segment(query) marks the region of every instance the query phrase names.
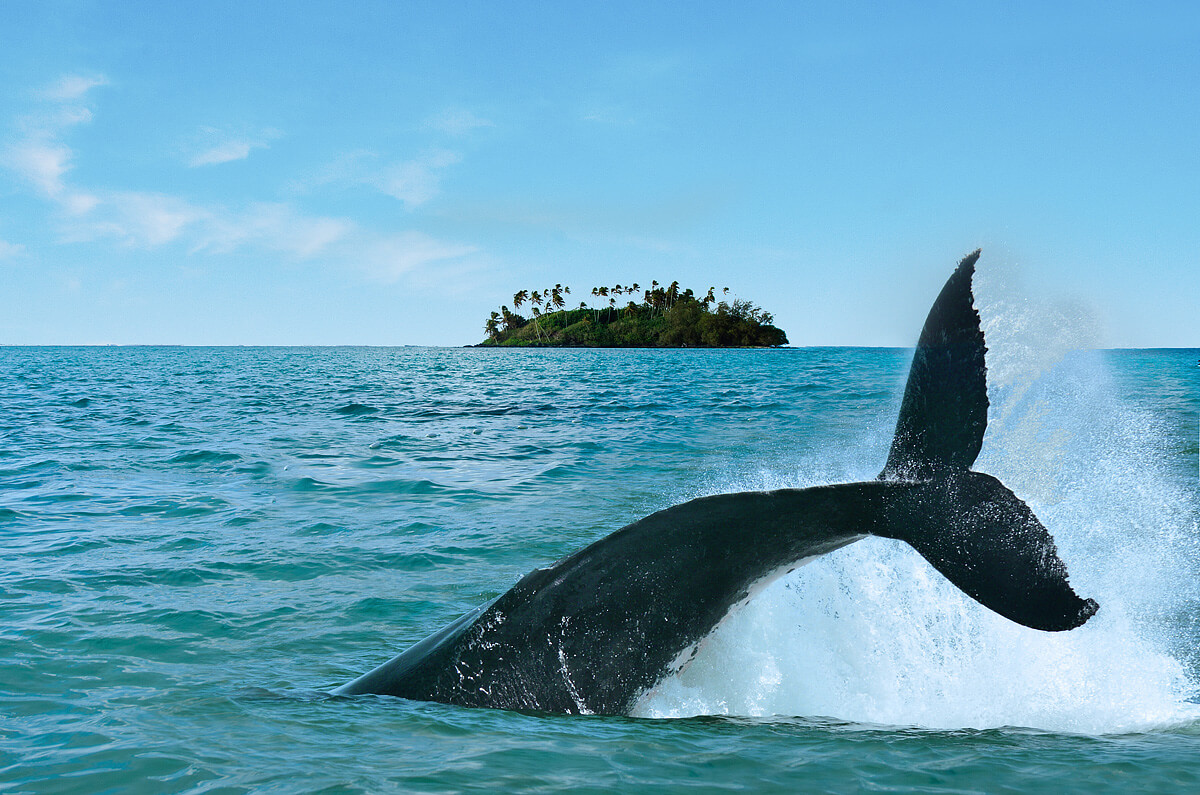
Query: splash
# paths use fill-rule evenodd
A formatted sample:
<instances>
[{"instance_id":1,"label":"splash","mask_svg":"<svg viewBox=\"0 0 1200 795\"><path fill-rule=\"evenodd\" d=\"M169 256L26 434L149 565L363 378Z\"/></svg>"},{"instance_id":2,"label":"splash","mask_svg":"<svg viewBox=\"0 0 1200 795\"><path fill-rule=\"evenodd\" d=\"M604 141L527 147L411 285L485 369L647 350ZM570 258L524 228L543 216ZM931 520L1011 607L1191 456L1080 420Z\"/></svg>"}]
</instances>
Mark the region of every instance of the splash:
<instances>
[{"instance_id":1,"label":"splash","mask_svg":"<svg viewBox=\"0 0 1200 795\"><path fill-rule=\"evenodd\" d=\"M962 594L910 548L900 542L871 538L820 559L769 587L707 638L689 668L661 683L641 700L636 713L650 718L705 714L825 716L863 723L920 726L939 729L1013 726L1092 734L1139 731L1200 720L1193 650L1198 644L1192 617L1198 614L1196 520L1159 459L1158 424L1120 401L1101 353L1085 350L1096 345L1096 323L1076 305L1031 300L995 274L980 282L977 293L989 349L989 428L977 469L994 474L1030 504L1055 537L1077 592L1098 599L1102 611L1085 626L1072 632L1043 633L1008 622ZM883 461L875 438L863 445L858 478L871 478Z\"/></svg>"}]
</instances>

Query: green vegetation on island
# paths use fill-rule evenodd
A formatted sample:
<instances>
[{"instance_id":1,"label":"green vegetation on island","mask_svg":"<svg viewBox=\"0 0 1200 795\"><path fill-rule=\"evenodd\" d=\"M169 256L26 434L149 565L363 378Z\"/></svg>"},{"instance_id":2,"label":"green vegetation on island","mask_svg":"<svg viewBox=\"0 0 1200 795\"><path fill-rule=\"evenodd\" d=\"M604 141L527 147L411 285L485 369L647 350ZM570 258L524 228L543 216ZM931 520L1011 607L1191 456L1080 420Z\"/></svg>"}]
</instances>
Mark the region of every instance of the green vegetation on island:
<instances>
[{"instance_id":1,"label":"green vegetation on island","mask_svg":"<svg viewBox=\"0 0 1200 795\"><path fill-rule=\"evenodd\" d=\"M664 287L656 281L645 291L638 285L591 288L591 295L602 305L594 307L582 301L577 308L565 309L570 288L559 284L541 291L520 290L513 297L513 310L528 304L530 317L523 316L505 306L492 312L484 327L487 338L480 346L605 347L761 347L787 345L784 331L772 325L773 316L750 302L736 299L731 302L717 299L713 286L700 298L690 289L681 290L678 281ZM630 300L640 293L641 301ZM723 288L722 295L727 295L730 288Z\"/></svg>"}]
</instances>

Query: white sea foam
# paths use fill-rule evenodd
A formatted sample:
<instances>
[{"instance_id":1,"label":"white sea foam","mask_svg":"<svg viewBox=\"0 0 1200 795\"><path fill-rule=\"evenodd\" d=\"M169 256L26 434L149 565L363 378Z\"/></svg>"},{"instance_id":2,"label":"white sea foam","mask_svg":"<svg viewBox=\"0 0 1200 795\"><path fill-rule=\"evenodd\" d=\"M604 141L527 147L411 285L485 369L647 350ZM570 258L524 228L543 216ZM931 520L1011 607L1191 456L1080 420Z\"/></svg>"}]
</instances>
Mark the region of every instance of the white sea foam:
<instances>
[{"instance_id":1,"label":"white sea foam","mask_svg":"<svg viewBox=\"0 0 1200 795\"><path fill-rule=\"evenodd\" d=\"M1101 354L1078 352L1095 344L1094 324L1075 308L1032 301L1013 289L980 278L977 288L989 349L989 429L977 468L995 475L1030 504L1055 537L1077 592L1098 600L1102 610L1080 630L1049 634L1019 626L987 610L960 592L904 543L872 537L820 559L773 584L708 637L689 668L663 682L640 702L638 714L658 717L704 714L828 716L851 721L936 728L1020 726L1092 734L1138 731L1200 719L1194 674L1185 663L1196 637L1189 618L1197 614L1197 527L1182 495L1175 492L1159 454L1155 422L1123 403L1106 374ZM861 477L870 477L881 464L885 451L863 446Z\"/></svg>"}]
</instances>

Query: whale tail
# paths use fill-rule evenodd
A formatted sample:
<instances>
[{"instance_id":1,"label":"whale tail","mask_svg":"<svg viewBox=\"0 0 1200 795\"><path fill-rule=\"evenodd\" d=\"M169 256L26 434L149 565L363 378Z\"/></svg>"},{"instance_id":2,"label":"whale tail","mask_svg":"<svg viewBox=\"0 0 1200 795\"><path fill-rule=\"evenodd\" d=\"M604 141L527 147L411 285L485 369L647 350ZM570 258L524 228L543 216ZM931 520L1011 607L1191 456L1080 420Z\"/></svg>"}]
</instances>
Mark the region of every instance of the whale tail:
<instances>
[{"instance_id":1,"label":"whale tail","mask_svg":"<svg viewBox=\"0 0 1200 795\"><path fill-rule=\"evenodd\" d=\"M914 353L894 437L880 480L914 482L913 487L888 507L880 534L908 542L951 582L985 606L1018 623L1041 630L1056 631L1079 627L1099 609L1095 600L1080 598L1072 589L1052 536L1025 503L993 476L969 471L980 451L987 422L986 348L971 284L979 249L962 259L931 308Z\"/></svg>"}]
</instances>

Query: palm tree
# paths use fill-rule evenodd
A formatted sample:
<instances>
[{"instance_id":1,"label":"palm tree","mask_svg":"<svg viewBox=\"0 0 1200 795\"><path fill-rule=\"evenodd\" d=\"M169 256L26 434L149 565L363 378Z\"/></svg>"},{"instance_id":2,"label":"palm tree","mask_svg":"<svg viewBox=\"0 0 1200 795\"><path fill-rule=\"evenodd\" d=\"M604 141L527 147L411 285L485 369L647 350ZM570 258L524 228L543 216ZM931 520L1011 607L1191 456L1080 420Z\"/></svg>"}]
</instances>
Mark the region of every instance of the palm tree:
<instances>
[{"instance_id":1,"label":"palm tree","mask_svg":"<svg viewBox=\"0 0 1200 795\"><path fill-rule=\"evenodd\" d=\"M679 281L673 281L667 289L666 296L668 308L673 307L678 298L679 292Z\"/></svg>"},{"instance_id":2,"label":"palm tree","mask_svg":"<svg viewBox=\"0 0 1200 795\"><path fill-rule=\"evenodd\" d=\"M541 313L539 305L535 305L531 308L531 312L534 318L535 329L538 335L540 341L542 337L539 321ZM533 295L537 295L536 291Z\"/></svg>"},{"instance_id":3,"label":"palm tree","mask_svg":"<svg viewBox=\"0 0 1200 795\"><path fill-rule=\"evenodd\" d=\"M500 317L499 313L493 311L485 324L485 331L488 335L489 339L496 339L499 332L499 321Z\"/></svg>"},{"instance_id":4,"label":"palm tree","mask_svg":"<svg viewBox=\"0 0 1200 795\"><path fill-rule=\"evenodd\" d=\"M514 309L519 309L522 303L529 298L529 294L527 290L519 290L513 297Z\"/></svg>"}]
</instances>

